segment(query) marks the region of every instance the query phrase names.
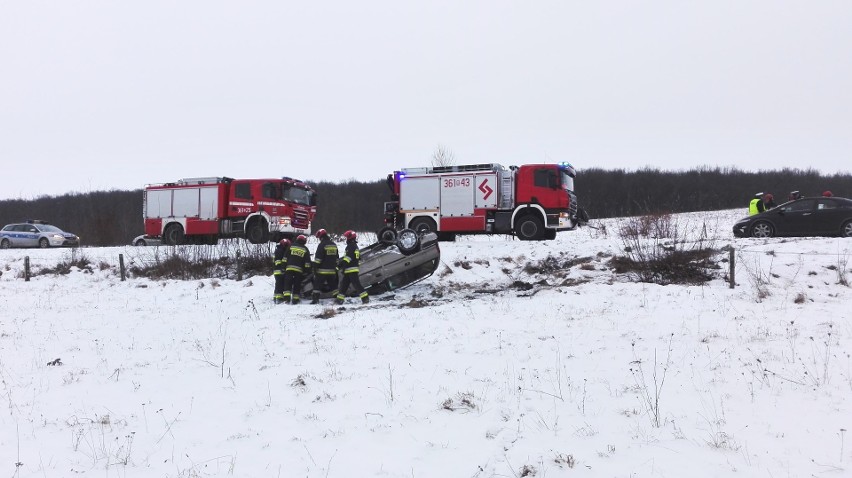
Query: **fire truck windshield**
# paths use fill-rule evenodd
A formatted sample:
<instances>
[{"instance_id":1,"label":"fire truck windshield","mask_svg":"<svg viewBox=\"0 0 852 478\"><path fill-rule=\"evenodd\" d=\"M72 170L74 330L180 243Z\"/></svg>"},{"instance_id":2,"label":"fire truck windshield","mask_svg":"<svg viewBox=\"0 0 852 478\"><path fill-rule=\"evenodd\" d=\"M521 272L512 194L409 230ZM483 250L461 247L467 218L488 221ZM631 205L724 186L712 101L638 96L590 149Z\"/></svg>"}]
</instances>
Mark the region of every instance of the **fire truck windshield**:
<instances>
[{"instance_id":1,"label":"fire truck windshield","mask_svg":"<svg viewBox=\"0 0 852 478\"><path fill-rule=\"evenodd\" d=\"M281 198L282 200L308 206L312 205L312 201L313 191L291 185L286 183L282 183L282 191Z\"/></svg>"},{"instance_id":2,"label":"fire truck windshield","mask_svg":"<svg viewBox=\"0 0 852 478\"><path fill-rule=\"evenodd\" d=\"M561 173L561 182L563 189L571 191L575 190L574 189L574 178L572 177L563 170Z\"/></svg>"}]
</instances>

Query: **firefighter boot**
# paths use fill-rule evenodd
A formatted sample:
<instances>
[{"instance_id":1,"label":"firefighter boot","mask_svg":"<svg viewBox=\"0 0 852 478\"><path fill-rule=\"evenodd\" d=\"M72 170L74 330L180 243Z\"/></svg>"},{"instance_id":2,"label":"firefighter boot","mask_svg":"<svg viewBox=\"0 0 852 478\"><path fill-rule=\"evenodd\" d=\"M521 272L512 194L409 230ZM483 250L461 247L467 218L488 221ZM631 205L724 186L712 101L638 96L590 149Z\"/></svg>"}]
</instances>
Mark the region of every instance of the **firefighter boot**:
<instances>
[{"instance_id":1,"label":"firefighter boot","mask_svg":"<svg viewBox=\"0 0 852 478\"><path fill-rule=\"evenodd\" d=\"M335 303L338 305L343 305L345 300L343 295L339 294L338 294L335 299Z\"/></svg>"},{"instance_id":2,"label":"firefighter boot","mask_svg":"<svg viewBox=\"0 0 852 478\"><path fill-rule=\"evenodd\" d=\"M312 299L310 303L311 305L319 304L320 294L319 292L315 291L312 294Z\"/></svg>"},{"instance_id":3,"label":"firefighter boot","mask_svg":"<svg viewBox=\"0 0 852 478\"><path fill-rule=\"evenodd\" d=\"M365 291L364 290L359 296L363 304L365 304L369 303L369 297L367 292Z\"/></svg>"}]
</instances>

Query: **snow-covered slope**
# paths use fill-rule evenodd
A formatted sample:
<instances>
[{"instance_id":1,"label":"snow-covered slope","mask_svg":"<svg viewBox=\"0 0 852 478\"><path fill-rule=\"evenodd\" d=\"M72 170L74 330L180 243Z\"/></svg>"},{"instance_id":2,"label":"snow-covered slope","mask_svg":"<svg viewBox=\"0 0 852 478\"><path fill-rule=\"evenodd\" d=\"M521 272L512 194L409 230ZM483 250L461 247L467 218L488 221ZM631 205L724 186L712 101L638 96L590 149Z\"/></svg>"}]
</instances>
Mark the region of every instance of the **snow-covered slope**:
<instances>
[{"instance_id":1,"label":"snow-covered slope","mask_svg":"<svg viewBox=\"0 0 852 478\"><path fill-rule=\"evenodd\" d=\"M717 246L735 245L738 287L731 290L721 277L701 286L663 286L635 282L612 271L606 261L621 250L617 219L560 235L556 241L532 243L501 237L472 237L441 245L443 263L435 275L408 289L376 298L367 307L353 302L318 319L331 305L272 305L272 277L255 277L240 282L225 280L178 281L118 280L117 255L139 255L132 247L81 250L96 266L90 271L19 279L24 255L37 267L49 267L70 256L70 250L3 250L0 254L0 465L12 477L125 476L355 477L686 476L839 476L852 473L852 337L847 280L852 241L834 238L734 240L729 229L741 210L680 215L679 222L709 227ZM547 257L568 268L535 272Z\"/></svg>"}]
</instances>

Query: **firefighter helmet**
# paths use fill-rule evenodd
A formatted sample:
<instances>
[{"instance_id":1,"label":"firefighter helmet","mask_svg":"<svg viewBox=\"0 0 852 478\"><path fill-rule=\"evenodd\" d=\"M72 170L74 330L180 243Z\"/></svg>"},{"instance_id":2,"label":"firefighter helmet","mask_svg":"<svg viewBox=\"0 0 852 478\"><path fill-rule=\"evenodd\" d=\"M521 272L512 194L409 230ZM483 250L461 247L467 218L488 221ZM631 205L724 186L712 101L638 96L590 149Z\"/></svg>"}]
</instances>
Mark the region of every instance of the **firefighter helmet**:
<instances>
[{"instance_id":1,"label":"firefighter helmet","mask_svg":"<svg viewBox=\"0 0 852 478\"><path fill-rule=\"evenodd\" d=\"M300 235L297 236L296 241L298 243L303 245L306 243L307 239L305 235L300 234Z\"/></svg>"},{"instance_id":2,"label":"firefighter helmet","mask_svg":"<svg viewBox=\"0 0 852 478\"><path fill-rule=\"evenodd\" d=\"M343 235L347 240L355 240L357 236L355 232L351 230L348 230L344 232Z\"/></svg>"},{"instance_id":3,"label":"firefighter helmet","mask_svg":"<svg viewBox=\"0 0 852 478\"><path fill-rule=\"evenodd\" d=\"M323 237L327 236L327 231L324 229L319 229L315 234L315 235L318 239L322 239Z\"/></svg>"},{"instance_id":4,"label":"firefighter helmet","mask_svg":"<svg viewBox=\"0 0 852 478\"><path fill-rule=\"evenodd\" d=\"M279 245L283 247L287 247L290 246L291 243L289 239L284 238L279 241Z\"/></svg>"}]
</instances>

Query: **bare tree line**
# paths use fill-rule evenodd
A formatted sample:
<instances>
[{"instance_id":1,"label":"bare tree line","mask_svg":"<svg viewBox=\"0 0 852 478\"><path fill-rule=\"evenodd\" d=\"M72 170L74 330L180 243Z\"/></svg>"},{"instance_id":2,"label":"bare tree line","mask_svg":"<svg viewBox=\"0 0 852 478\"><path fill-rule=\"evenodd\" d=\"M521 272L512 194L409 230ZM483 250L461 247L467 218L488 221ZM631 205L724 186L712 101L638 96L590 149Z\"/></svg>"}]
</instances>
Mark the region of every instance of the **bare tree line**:
<instances>
[{"instance_id":1,"label":"bare tree line","mask_svg":"<svg viewBox=\"0 0 852 478\"><path fill-rule=\"evenodd\" d=\"M829 189L837 196L852 197L852 174L824 175L815 170L788 169L748 172L732 168L712 168L706 167L679 172L666 171L650 168L634 171L593 168L579 171L576 182L578 200L592 218L628 216L665 212L673 213L745 207L756 192L771 192L779 203L785 201L789 191L798 190L804 195L818 195ZM129 244L132 238L143 233L142 206L142 189L129 191L113 190L39 197L31 200L17 199L0 201L0 225L27 219L42 219L83 237L83 245L102 246ZM314 230L322 228L338 234L349 228L360 231L375 231L382 227L383 205L390 195L385 179L371 181L348 181L342 182L308 181L319 193L318 213L314 223Z\"/></svg>"}]
</instances>

